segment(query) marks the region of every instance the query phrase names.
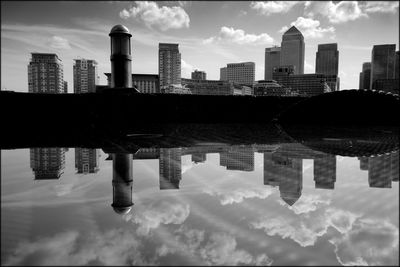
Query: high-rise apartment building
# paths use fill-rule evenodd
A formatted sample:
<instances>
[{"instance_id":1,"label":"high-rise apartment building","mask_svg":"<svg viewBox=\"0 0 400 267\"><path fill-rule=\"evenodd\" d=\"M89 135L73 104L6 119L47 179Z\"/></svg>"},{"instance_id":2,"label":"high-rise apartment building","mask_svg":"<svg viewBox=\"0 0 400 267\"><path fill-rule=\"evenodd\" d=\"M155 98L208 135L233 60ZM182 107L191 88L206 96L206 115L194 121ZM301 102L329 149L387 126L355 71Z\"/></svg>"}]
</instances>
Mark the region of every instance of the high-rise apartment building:
<instances>
[{"instance_id":1,"label":"high-rise apartment building","mask_svg":"<svg viewBox=\"0 0 400 267\"><path fill-rule=\"evenodd\" d=\"M227 67L224 67L220 68L220 79L221 81L225 81L229 80L227 78Z\"/></svg>"},{"instance_id":2,"label":"high-rise apartment building","mask_svg":"<svg viewBox=\"0 0 400 267\"><path fill-rule=\"evenodd\" d=\"M338 91L340 88L340 84L339 86L340 81L338 75L339 56L339 52L337 48L337 43L331 43L327 44L318 44L318 50L316 53L316 65L315 74L324 74L327 78L327 83L330 88L334 91Z\"/></svg>"},{"instance_id":3,"label":"high-rise apartment building","mask_svg":"<svg viewBox=\"0 0 400 267\"><path fill-rule=\"evenodd\" d=\"M65 164L65 148L30 148L30 165L35 175L35 180L59 179L64 172Z\"/></svg>"},{"instance_id":4,"label":"high-rise apartment building","mask_svg":"<svg viewBox=\"0 0 400 267\"><path fill-rule=\"evenodd\" d=\"M65 81L63 83L64 89L63 87L64 93L68 93L68 83L69 82Z\"/></svg>"},{"instance_id":5,"label":"high-rise apartment building","mask_svg":"<svg viewBox=\"0 0 400 267\"><path fill-rule=\"evenodd\" d=\"M374 84L375 80L380 79L395 79L395 50L396 44L385 44L383 45L374 45L372 50L371 69L370 89L375 89Z\"/></svg>"},{"instance_id":6,"label":"high-rise apartment building","mask_svg":"<svg viewBox=\"0 0 400 267\"><path fill-rule=\"evenodd\" d=\"M304 65L305 47L304 38L301 32L294 26L293 26L285 32L282 37L281 50L280 65L294 65L294 74L304 74Z\"/></svg>"},{"instance_id":7,"label":"high-rise apartment building","mask_svg":"<svg viewBox=\"0 0 400 267\"><path fill-rule=\"evenodd\" d=\"M181 165L181 161L182 149L180 148L173 148L169 149L165 148L160 149L159 165L159 169L160 189L179 189L179 184L182 177Z\"/></svg>"},{"instance_id":8,"label":"high-rise apartment building","mask_svg":"<svg viewBox=\"0 0 400 267\"><path fill-rule=\"evenodd\" d=\"M85 174L90 173L97 173L99 169L99 150L97 149L81 148L75 148L75 168L77 169L77 173L81 173Z\"/></svg>"},{"instance_id":9,"label":"high-rise apartment building","mask_svg":"<svg viewBox=\"0 0 400 267\"><path fill-rule=\"evenodd\" d=\"M362 72L360 72L359 89L368 89L370 88L371 72L371 62L364 62L362 66Z\"/></svg>"},{"instance_id":10,"label":"high-rise apartment building","mask_svg":"<svg viewBox=\"0 0 400 267\"><path fill-rule=\"evenodd\" d=\"M63 67L62 62L56 54L48 53L31 53L31 60L28 66L28 89L30 93L51 93L55 94L64 93Z\"/></svg>"},{"instance_id":11,"label":"high-rise apartment building","mask_svg":"<svg viewBox=\"0 0 400 267\"><path fill-rule=\"evenodd\" d=\"M195 70L195 71L191 73L191 79L202 80L206 80L206 72L202 71Z\"/></svg>"},{"instance_id":12,"label":"high-rise apartment building","mask_svg":"<svg viewBox=\"0 0 400 267\"><path fill-rule=\"evenodd\" d=\"M159 43L159 72L160 88L174 84L181 84L181 55L179 51L179 44L163 43Z\"/></svg>"},{"instance_id":13,"label":"high-rise apartment building","mask_svg":"<svg viewBox=\"0 0 400 267\"><path fill-rule=\"evenodd\" d=\"M95 60L79 59L75 59L73 67L74 87L74 93L92 93L96 92L96 86L99 82L99 78L97 72L97 63Z\"/></svg>"},{"instance_id":14,"label":"high-rise apartment building","mask_svg":"<svg viewBox=\"0 0 400 267\"><path fill-rule=\"evenodd\" d=\"M252 86L255 80L255 63L253 62L244 62L240 63L231 63L227 64L227 79L228 81L246 85Z\"/></svg>"},{"instance_id":15,"label":"high-rise apartment building","mask_svg":"<svg viewBox=\"0 0 400 267\"><path fill-rule=\"evenodd\" d=\"M265 67L264 80L271 80L274 67L278 67L280 66L281 48L282 47L273 46L275 47L265 48Z\"/></svg>"}]
</instances>

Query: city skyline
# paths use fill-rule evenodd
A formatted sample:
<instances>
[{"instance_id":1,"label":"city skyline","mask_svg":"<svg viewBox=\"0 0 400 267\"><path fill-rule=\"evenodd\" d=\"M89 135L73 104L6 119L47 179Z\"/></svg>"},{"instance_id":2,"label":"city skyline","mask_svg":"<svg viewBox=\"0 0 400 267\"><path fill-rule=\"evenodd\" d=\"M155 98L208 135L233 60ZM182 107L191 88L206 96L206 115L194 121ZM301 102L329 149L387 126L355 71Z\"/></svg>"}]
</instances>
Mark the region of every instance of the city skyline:
<instances>
[{"instance_id":1,"label":"city skyline","mask_svg":"<svg viewBox=\"0 0 400 267\"><path fill-rule=\"evenodd\" d=\"M132 73L157 73L158 66L157 53L159 43L179 43L179 48L182 55L182 78L188 78L195 69L206 71L208 79L219 80L219 69L228 63L255 61L255 80L262 80L264 76L264 58L265 48L280 44L283 32L295 25L304 34L305 50L305 73L315 73L315 56L318 44L337 43L340 52L339 71L341 89L358 88L360 65L371 60L372 45L387 44L396 44L396 52L399 48L398 39L398 2L342 2L338 3L326 2L287 2L277 3L273 9L268 3L256 2L169 2L120 2L116 3L98 2L2 2L2 89L24 92L28 91L26 70L31 52L55 53L61 58L64 68L64 80L70 84L68 93L72 93L73 77L72 73L73 59L78 57L91 58L99 62L99 73L110 72L108 32L114 24L125 24L132 33ZM56 10L61 7L64 12L43 16L44 12ZM156 15L151 19L143 15L144 10ZM361 28L367 28L371 34L365 37ZM200 16L207 11L211 19L205 19ZM105 77L101 76L100 84L106 85Z\"/></svg>"}]
</instances>

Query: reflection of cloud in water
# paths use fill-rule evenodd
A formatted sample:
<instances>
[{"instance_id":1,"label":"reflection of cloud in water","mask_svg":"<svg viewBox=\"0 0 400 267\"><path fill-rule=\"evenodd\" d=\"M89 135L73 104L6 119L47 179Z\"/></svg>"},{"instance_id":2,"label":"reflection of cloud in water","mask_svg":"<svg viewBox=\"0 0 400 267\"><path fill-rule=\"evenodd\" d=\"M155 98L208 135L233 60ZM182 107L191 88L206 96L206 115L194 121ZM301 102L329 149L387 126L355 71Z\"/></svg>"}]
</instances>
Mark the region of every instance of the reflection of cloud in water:
<instances>
[{"instance_id":1,"label":"reflection of cloud in water","mask_svg":"<svg viewBox=\"0 0 400 267\"><path fill-rule=\"evenodd\" d=\"M398 265L399 261L399 228L387 221L361 219L355 223L350 231L346 232L343 236L331 239L330 241L335 247L336 256L339 262L344 265L387 265Z\"/></svg>"},{"instance_id":2,"label":"reflection of cloud in water","mask_svg":"<svg viewBox=\"0 0 400 267\"><path fill-rule=\"evenodd\" d=\"M119 229L114 229L104 233L92 232L87 235L73 231L66 232L58 234L52 237L44 238L38 240L30 243L26 242L20 244L10 258L5 261L5 265L58 265L61 263L65 265L133 265L156 264L155 262L147 262L140 251L141 247L140 242L138 238L134 238L130 232Z\"/></svg>"},{"instance_id":3,"label":"reflection of cloud in water","mask_svg":"<svg viewBox=\"0 0 400 267\"><path fill-rule=\"evenodd\" d=\"M284 239L289 238L304 247L314 245L317 239L327 233L327 231L330 226L342 233L350 230L356 219L361 216L349 212L335 209L328 209L321 213L313 214L313 216L307 216L307 215L284 218L283 217L271 218L266 216L261 218L256 221L251 223L251 226L257 229L262 229L267 235L272 236L277 235Z\"/></svg>"},{"instance_id":4,"label":"reflection of cloud in water","mask_svg":"<svg viewBox=\"0 0 400 267\"><path fill-rule=\"evenodd\" d=\"M317 209L318 205L329 205L331 201L329 200L322 200L319 195L302 195L302 197L292 206L288 205L287 203L280 199L278 200L279 204L285 206L296 214L301 214L308 213Z\"/></svg>"},{"instance_id":5,"label":"reflection of cloud in water","mask_svg":"<svg viewBox=\"0 0 400 267\"><path fill-rule=\"evenodd\" d=\"M197 264L214 265L241 265L245 264L252 265L271 265L273 261L265 254L256 255L252 255L247 251L241 249L237 249L237 243L235 238L227 233L219 232L213 232L208 235L205 231L194 229L189 229L182 227L175 231L175 242L173 247L165 244L156 249L159 256L164 256L177 253L185 255L190 258L202 262L196 262Z\"/></svg>"},{"instance_id":6,"label":"reflection of cloud in water","mask_svg":"<svg viewBox=\"0 0 400 267\"><path fill-rule=\"evenodd\" d=\"M221 205L224 205L236 203L241 203L244 199L249 198L257 198L264 199L271 195L274 191L272 189L268 188L261 188L257 187L259 188L247 189L242 188L238 189L219 189L219 191L214 190L206 191L207 194L214 196L218 196L220 200Z\"/></svg>"},{"instance_id":7,"label":"reflection of cloud in water","mask_svg":"<svg viewBox=\"0 0 400 267\"><path fill-rule=\"evenodd\" d=\"M150 230L158 228L162 224L182 224L186 219L189 215L190 211L190 207L188 204L175 201L167 200L162 200L160 201L154 202L149 205L142 204L138 205L133 214L129 214L126 216L124 216L125 220L130 221L138 225L137 233L141 235L145 235L149 234Z\"/></svg>"}]
</instances>

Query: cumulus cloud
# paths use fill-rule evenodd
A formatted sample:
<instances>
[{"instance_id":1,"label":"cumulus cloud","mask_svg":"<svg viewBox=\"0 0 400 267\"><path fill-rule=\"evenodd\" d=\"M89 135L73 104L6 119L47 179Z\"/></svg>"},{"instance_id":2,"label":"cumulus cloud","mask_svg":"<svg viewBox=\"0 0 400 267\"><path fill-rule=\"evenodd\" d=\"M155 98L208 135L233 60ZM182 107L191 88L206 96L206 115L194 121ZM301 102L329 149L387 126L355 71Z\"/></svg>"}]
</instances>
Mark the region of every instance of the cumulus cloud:
<instances>
[{"instance_id":1,"label":"cumulus cloud","mask_svg":"<svg viewBox=\"0 0 400 267\"><path fill-rule=\"evenodd\" d=\"M121 18L126 19L133 17L137 18L145 23L149 27L156 26L163 31L170 29L189 28L190 19L188 15L184 9L180 6L176 6L170 7L165 6L159 7L156 2L142 1L135 1L136 6L134 6L128 10L124 9L119 14Z\"/></svg>"},{"instance_id":2,"label":"cumulus cloud","mask_svg":"<svg viewBox=\"0 0 400 267\"><path fill-rule=\"evenodd\" d=\"M132 236L131 232L126 231L119 229L113 229L105 233L91 232L90 234L73 231L63 232L51 237L42 238L31 242L20 243L12 255L5 261L5 265L50 265L55 266L61 263L68 266L78 265L140 265L157 264L153 262L146 262L141 252L141 245L140 241Z\"/></svg>"},{"instance_id":3,"label":"cumulus cloud","mask_svg":"<svg viewBox=\"0 0 400 267\"><path fill-rule=\"evenodd\" d=\"M298 1L266 1L262 2L251 2L249 7L255 10L256 10L260 13L267 16L274 13L286 13L294 6L300 2Z\"/></svg>"},{"instance_id":4,"label":"cumulus cloud","mask_svg":"<svg viewBox=\"0 0 400 267\"><path fill-rule=\"evenodd\" d=\"M265 199L273 193L272 189L266 188L262 188L246 189L242 188L240 189L221 191L215 191L205 192L208 194L214 196L218 196L220 200L221 205L226 205L236 203L240 203L245 199L250 198L254 198Z\"/></svg>"},{"instance_id":5,"label":"cumulus cloud","mask_svg":"<svg viewBox=\"0 0 400 267\"><path fill-rule=\"evenodd\" d=\"M336 256L339 262L343 265L370 265L374 266L383 265L389 266L398 264L399 236L399 228L387 221L381 221L362 219L355 223L351 231L347 231L343 236L329 240L335 247Z\"/></svg>"},{"instance_id":6,"label":"cumulus cloud","mask_svg":"<svg viewBox=\"0 0 400 267\"><path fill-rule=\"evenodd\" d=\"M191 74L195 69L192 65L183 60L181 60L181 65L182 77L185 77L190 78L191 76ZM185 171L185 168L190 169L192 167L191 163L187 163L188 166L185 166L183 170ZM190 168L189 166L190 164Z\"/></svg>"},{"instance_id":7,"label":"cumulus cloud","mask_svg":"<svg viewBox=\"0 0 400 267\"><path fill-rule=\"evenodd\" d=\"M303 195L296 203L295 205L291 206L284 202L283 200L279 199L278 201L281 205L285 206L296 214L305 214L316 210L318 206L323 205L328 205L330 204L330 200L322 200L319 195Z\"/></svg>"},{"instance_id":8,"label":"cumulus cloud","mask_svg":"<svg viewBox=\"0 0 400 267\"><path fill-rule=\"evenodd\" d=\"M164 256L168 254L178 253L190 256L191 259L196 259L196 262L206 265L241 265L245 264L256 265L271 265L273 261L265 254L253 255L250 252L237 248L237 242L234 236L224 232L213 232L209 233L202 230L194 229L187 229L186 227L182 227L175 231L175 243L170 245L162 244L157 250L160 256Z\"/></svg>"},{"instance_id":9,"label":"cumulus cloud","mask_svg":"<svg viewBox=\"0 0 400 267\"><path fill-rule=\"evenodd\" d=\"M309 38L321 38L325 36L326 34L330 35L334 35L336 29L332 26L326 28L320 27L320 22L311 18L298 17L295 21L290 24L291 26L295 26L302 33L304 37ZM279 32L282 33L286 32L289 28L288 26L283 26Z\"/></svg>"},{"instance_id":10,"label":"cumulus cloud","mask_svg":"<svg viewBox=\"0 0 400 267\"><path fill-rule=\"evenodd\" d=\"M125 220L133 222L134 224L138 224L137 233L140 235L147 235L152 229L156 229L162 224L182 224L186 219L189 215L190 211L190 206L185 203L175 202L168 200L163 200L151 204L150 206L146 205L141 205L141 208L133 215L125 217Z\"/></svg>"},{"instance_id":11,"label":"cumulus cloud","mask_svg":"<svg viewBox=\"0 0 400 267\"><path fill-rule=\"evenodd\" d=\"M328 209L321 214L313 214L313 216L301 216L290 219L281 217L271 218L267 216L259 218L259 219L251 223L251 226L256 229L262 229L267 235L272 236L277 235L284 239L288 237L303 247L314 245L318 238L326 234L329 227L332 227L342 233L350 231L355 221L360 215L355 214L345 211L334 209Z\"/></svg>"},{"instance_id":12,"label":"cumulus cloud","mask_svg":"<svg viewBox=\"0 0 400 267\"><path fill-rule=\"evenodd\" d=\"M328 18L331 23L343 23L348 21L352 21L358 19L362 17L368 17L361 9L357 1L342 1L335 4L331 1L307 1L305 4L305 14L310 17L313 17L318 14Z\"/></svg>"},{"instance_id":13,"label":"cumulus cloud","mask_svg":"<svg viewBox=\"0 0 400 267\"><path fill-rule=\"evenodd\" d=\"M247 45L271 45L274 41L274 39L266 33L258 34L260 35L252 34L246 34L244 30L223 26L220 30L219 35L211 37L203 41L204 44L211 43L217 43L221 42L228 43L234 43L242 45L242 44Z\"/></svg>"},{"instance_id":14,"label":"cumulus cloud","mask_svg":"<svg viewBox=\"0 0 400 267\"><path fill-rule=\"evenodd\" d=\"M363 11L367 13L396 13L398 8L399 8L399 2L397 1L366 1L360 3L360 6Z\"/></svg>"},{"instance_id":15,"label":"cumulus cloud","mask_svg":"<svg viewBox=\"0 0 400 267\"><path fill-rule=\"evenodd\" d=\"M52 36L49 41L48 44L50 47L57 49L71 49L71 47L68 40L59 36Z\"/></svg>"}]
</instances>

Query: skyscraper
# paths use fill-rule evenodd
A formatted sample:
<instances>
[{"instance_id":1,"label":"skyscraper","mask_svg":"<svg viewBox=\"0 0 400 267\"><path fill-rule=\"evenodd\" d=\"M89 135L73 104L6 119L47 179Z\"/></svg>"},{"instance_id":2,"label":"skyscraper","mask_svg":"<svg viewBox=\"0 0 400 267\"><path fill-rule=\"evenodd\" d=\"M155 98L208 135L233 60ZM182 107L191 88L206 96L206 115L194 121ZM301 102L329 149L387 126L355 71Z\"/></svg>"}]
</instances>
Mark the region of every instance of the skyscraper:
<instances>
[{"instance_id":1,"label":"skyscraper","mask_svg":"<svg viewBox=\"0 0 400 267\"><path fill-rule=\"evenodd\" d=\"M159 43L159 71L160 89L164 86L168 86L172 84L181 84L181 55L179 51L179 44L163 43Z\"/></svg>"},{"instance_id":2,"label":"skyscraper","mask_svg":"<svg viewBox=\"0 0 400 267\"><path fill-rule=\"evenodd\" d=\"M30 93L51 93L55 94L64 93L63 67L62 62L56 54L48 53L31 53L31 60L28 66L28 89Z\"/></svg>"},{"instance_id":3,"label":"skyscraper","mask_svg":"<svg viewBox=\"0 0 400 267\"><path fill-rule=\"evenodd\" d=\"M316 188L327 189L334 189L334 185L336 180L336 157L334 156L326 156L326 157L314 159L314 176L315 186Z\"/></svg>"},{"instance_id":4,"label":"skyscraper","mask_svg":"<svg viewBox=\"0 0 400 267\"><path fill-rule=\"evenodd\" d=\"M229 170L252 171L254 171L254 152L252 148L244 147L231 147L233 148L229 150L220 154L220 165L226 167L228 171Z\"/></svg>"},{"instance_id":5,"label":"skyscraper","mask_svg":"<svg viewBox=\"0 0 400 267\"><path fill-rule=\"evenodd\" d=\"M327 78L327 83L330 88L334 91L338 91L340 86L339 83L338 70L339 56L339 52L337 48L337 43L331 43L327 44L318 44L318 50L316 53L316 66L315 73L320 74L324 74Z\"/></svg>"},{"instance_id":6,"label":"skyscraper","mask_svg":"<svg viewBox=\"0 0 400 267\"><path fill-rule=\"evenodd\" d=\"M97 149L81 148L75 148L75 168L77 169L77 173L85 173L83 174L92 173L97 173L99 169L99 150Z\"/></svg>"},{"instance_id":7,"label":"skyscraper","mask_svg":"<svg viewBox=\"0 0 400 267\"><path fill-rule=\"evenodd\" d=\"M285 32L282 37L281 48L281 54L280 65L294 65L294 74L304 74L304 65L305 47L304 38L301 32L294 26L293 26Z\"/></svg>"},{"instance_id":8,"label":"skyscraper","mask_svg":"<svg viewBox=\"0 0 400 267\"><path fill-rule=\"evenodd\" d=\"M395 79L395 50L396 44L385 44L383 45L374 45L372 50L371 69L370 89L375 89L374 84L375 80L380 79Z\"/></svg>"},{"instance_id":9,"label":"skyscraper","mask_svg":"<svg viewBox=\"0 0 400 267\"><path fill-rule=\"evenodd\" d=\"M179 184L182 177L181 166L181 162L182 148L173 148L169 149L165 148L161 148L160 151L159 165L160 181L160 190L167 189L179 189Z\"/></svg>"},{"instance_id":10,"label":"skyscraper","mask_svg":"<svg viewBox=\"0 0 400 267\"><path fill-rule=\"evenodd\" d=\"M251 86L253 85L255 78L255 63L253 62L244 62L240 63L231 63L227 64L227 79L228 81Z\"/></svg>"},{"instance_id":11,"label":"skyscraper","mask_svg":"<svg viewBox=\"0 0 400 267\"><path fill-rule=\"evenodd\" d=\"M282 47L273 46L275 47L265 48L265 67L264 80L271 80L272 78L273 68L276 67L280 66L281 48Z\"/></svg>"},{"instance_id":12,"label":"skyscraper","mask_svg":"<svg viewBox=\"0 0 400 267\"><path fill-rule=\"evenodd\" d=\"M220 80L223 81L227 81L227 67L224 67L220 68Z\"/></svg>"},{"instance_id":13,"label":"skyscraper","mask_svg":"<svg viewBox=\"0 0 400 267\"><path fill-rule=\"evenodd\" d=\"M35 180L54 179L59 179L62 174L65 167L65 148L30 148L30 165L35 175Z\"/></svg>"},{"instance_id":14,"label":"skyscraper","mask_svg":"<svg viewBox=\"0 0 400 267\"><path fill-rule=\"evenodd\" d=\"M94 60L80 59L76 59L73 66L74 86L74 93L92 93L96 92L96 86L99 82L99 78L97 72L97 62Z\"/></svg>"},{"instance_id":15,"label":"skyscraper","mask_svg":"<svg viewBox=\"0 0 400 267\"><path fill-rule=\"evenodd\" d=\"M69 82L65 81L64 80L63 85L64 89L63 87L64 93L68 93L68 83Z\"/></svg>"},{"instance_id":16,"label":"skyscraper","mask_svg":"<svg viewBox=\"0 0 400 267\"><path fill-rule=\"evenodd\" d=\"M206 80L206 73L204 71L200 71L196 70L195 71L191 73L191 79L204 80Z\"/></svg>"},{"instance_id":17,"label":"skyscraper","mask_svg":"<svg viewBox=\"0 0 400 267\"><path fill-rule=\"evenodd\" d=\"M362 66L362 71L360 74L359 89L368 89L370 88L371 72L371 62L364 62Z\"/></svg>"},{"instance_id":18,"label":"skyscraper","mask_svg":"<svg viewBox=\"0 0 400 267\"><path fill-rule=\"evenodd\" d=\"M399 71L400 65L399 67L400 63L400 51L396 51L395 56L395 79L399 79Z\"/></svg>"}]
</instances>

